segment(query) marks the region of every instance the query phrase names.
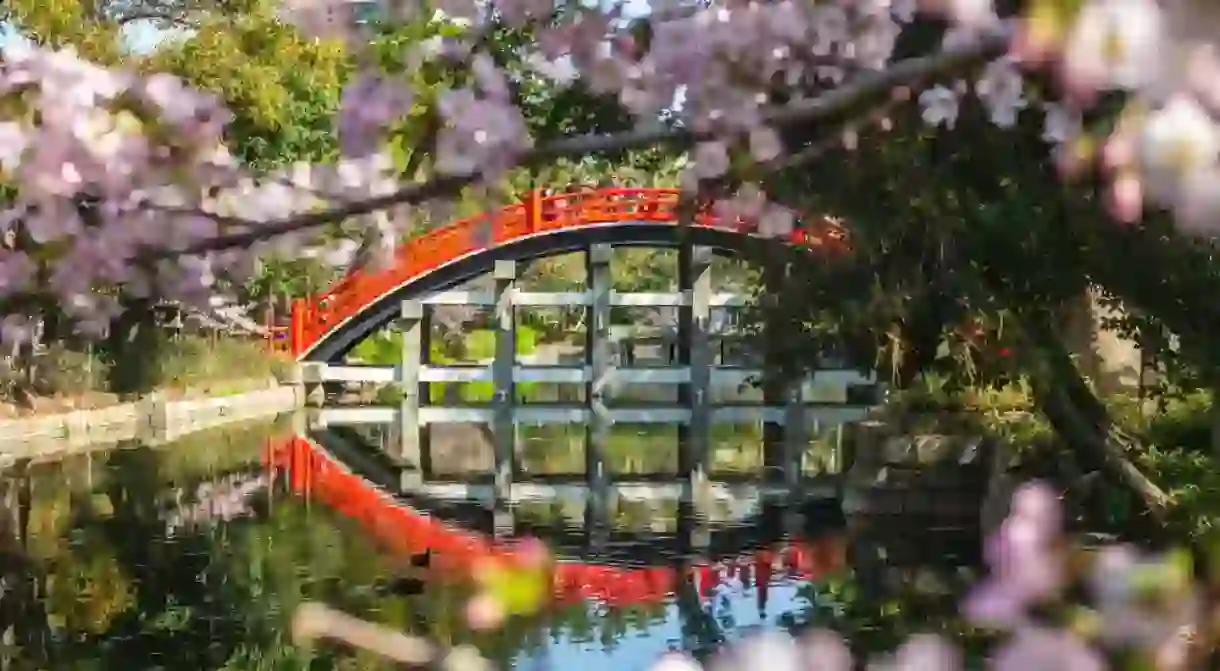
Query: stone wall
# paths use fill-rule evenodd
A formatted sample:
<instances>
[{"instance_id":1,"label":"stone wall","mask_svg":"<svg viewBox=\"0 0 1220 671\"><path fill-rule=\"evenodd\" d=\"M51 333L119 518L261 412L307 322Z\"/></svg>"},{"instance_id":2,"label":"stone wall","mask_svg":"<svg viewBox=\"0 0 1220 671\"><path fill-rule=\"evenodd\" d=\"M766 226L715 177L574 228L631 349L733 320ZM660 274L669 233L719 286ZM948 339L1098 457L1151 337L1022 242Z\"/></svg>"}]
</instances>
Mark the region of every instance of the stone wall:
<instances>
[{"instance_id":1,"label":"stone wall","mask_svg":"<svg viewBox=\"0 0 1220 671\"><path fill-rule=\"evenodd\" d=\"M983 506L989 498L997 467L1003 460L1002 449L984 436L954 433L908 433L885 422L872 420L856 424L846 442L847 450L843 488L843 510L846 515L875 516L923 516L974 524L981 523Z\"/></svg>"},{"instance_id":2,"label":"stone wall","mask_svg":"<svg viewBox=\"0 0 1220 671\"><path fill-rule=\"evenodd\" d=\"M221 397L172 401L163 394L155 393L139 401L105 408L0 422L0 460L9 461L27 458L43 458L85 449L93 445L113 443L124 440L140 440L152 443L169 441L189 433L291 411L303 405L303 389L299 386L275 386L269 388Z\"/></svg>"}]
</instances>

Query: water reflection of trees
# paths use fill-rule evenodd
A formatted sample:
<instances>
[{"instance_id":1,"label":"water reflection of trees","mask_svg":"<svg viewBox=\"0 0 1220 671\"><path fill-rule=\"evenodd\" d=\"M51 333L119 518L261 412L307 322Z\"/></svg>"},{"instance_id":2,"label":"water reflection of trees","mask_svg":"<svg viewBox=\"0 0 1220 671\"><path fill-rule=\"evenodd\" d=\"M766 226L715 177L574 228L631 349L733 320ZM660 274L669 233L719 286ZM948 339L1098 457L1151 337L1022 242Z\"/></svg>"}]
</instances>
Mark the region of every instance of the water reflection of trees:
<instances>
[{"instance_id":1,"label":"water reflection of trees","mask_svg":"<svg viewBox=\"0 0 1220 671\"><path fill-rule=\"evenodd\" d=\"M612 650L626 638L654 630L678 612L684 646L696 651L710 650L736 625L707 603L689 580L681 585L672 603L646 603L614 608L581 602L559 607L533 618L517 618L492 635L474 635L461 624L465 589L458 584L430 583L421 595L401 594L393 586L405 570L402 561L382 554L353 519L276 491L256 498L255 516L221 524L166 528L167 504L178 490L194 491L200 483L256 462L264 445L261 433L203 437L187 449L156 450L135 446L92 457L18 469L0 481L0 628L8 668L66 668L81 669L190 667L202 669L389 668L384 660L334 649L302 650L290 645L286 625L295 607L304 600L320 600L357 615L453 644L474 643L491 659L503 665L526 656L542 655L554 642L593 643ZM906 632L935 619L936 610L919 606L918 596L897 591L886 599L866 591L859 581L826 581L804 587L809 606L780 616L786 624L823 623L850 634L871 649L884 648ZM624 510L618 525L648 527L650 509Z\"/></svg>"},{"instance_id":2,"label":"water reflection of trees","mask_svg":"<svg viewBox=\"0 0 1220 671\"><path fill-rule=\"evenodd\" d=\"M492 636L474 636L460 624L465 592L459 585L432 585L421 595L394 595L391 587L403 566L378 552L355 522L324 508L285 496L264 496L255 517L220 525L167 528L165 503L175 489L191 489L214 476L221 463L194 469L182 465L177 452L127 446L108 454L10 473L3 483L4 514L0 522L0 576L5 586L0 609L10 668L162 668L171 665L205 669L261 669L310 667L364 669L386 668L384 660L336 650L307 651L294 648L287 639L287 621L295 607L305 599L319 600L392 626L430 635L449 645L470 641L500 663L542 650L551 639L596 640L610 647L630 632L645 631L666 619L663 603L598 611L577 603L533 619L516 619ZM258 456L255 449L235 456L236 466Z\"/></svg>"}]
</instances>

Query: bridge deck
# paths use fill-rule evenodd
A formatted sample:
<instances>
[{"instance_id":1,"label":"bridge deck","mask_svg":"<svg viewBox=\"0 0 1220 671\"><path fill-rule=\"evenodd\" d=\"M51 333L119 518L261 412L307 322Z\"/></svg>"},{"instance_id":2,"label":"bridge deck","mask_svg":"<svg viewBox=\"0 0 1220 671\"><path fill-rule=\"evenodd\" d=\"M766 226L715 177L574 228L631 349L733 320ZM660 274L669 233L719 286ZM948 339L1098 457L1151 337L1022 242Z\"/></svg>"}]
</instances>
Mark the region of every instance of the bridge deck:
<instances>
[{"instance_id":1,"label":"bridge deck","mask_svg":"<svg viewBox=\"0 0 1220 671\"><path fill-rule=\"evenodd\" d=\"M595 293L589 290L572 292L538 292L508 289L501 298L492 291L462 290L452 290L430 293L419 300L422 304L433 306L469 306L492 307L506 302L515 307L577 307L593 305ZM694 300L692 291L664 292L621 292L610 290L606 296L611 307L684 307L693 305ZM708 295L709 308L739 308L749 305L751 297L733 292L716 292Z\"/></svg>"},{"instance_id":2,"label":"bridge deck","mask_svg":"<svg viewBox=\"0 0 1220 671\"><path fill-rule=\"evenodd\" d=\"M642 406L618 406L557 403L538 403L511 407L507 411L512 423L520 425L571 424L586 425L595 417L612 424L666 424L689 425L692 420L692 409L675 404L668 407L653 403ZM709 406L712 423L723 424L745 424L759 422L783 426L795 420L834 426L864 419L874 407L840 403L806 404L799 408L743 404ZM365 406L361 407L333 407L310 410L310 428L321 428L334 425L372 424L393 424L400 420L404 411L397 406ZM494 405L472 405L466 406L424 406L413 411L415 423L422 425L450 423L492 423L500 410Z\"/></svg>"},{"instance_id":3,"label":"bridge deck","mask_svg":"<svg viewBox=\"0 0 1220 671\"><path fill-rule=\"evenodd\" d=\"M594 383L679 385L692 383L692 370L690 366L626 366L607 369L602 377L595 379L592 365L517 365L512 370L514 382L573 384ZM302 366L302 378L306 383L327 382L393 383L405 381L402 366L309 363ZM494 378L494 363L482 364L442 365L421 364L416 368L418 374L410 379L415 382L492 382ZM875 384L874 379L855 370L840 369L836 370L821 370L805 379L803 392L808 396L815 393L818 387L866 386ZM710 372L710 386L734 388L760 383L765 372L759 368L723 366L712 366Z\"/></svg>"}]
</instances>

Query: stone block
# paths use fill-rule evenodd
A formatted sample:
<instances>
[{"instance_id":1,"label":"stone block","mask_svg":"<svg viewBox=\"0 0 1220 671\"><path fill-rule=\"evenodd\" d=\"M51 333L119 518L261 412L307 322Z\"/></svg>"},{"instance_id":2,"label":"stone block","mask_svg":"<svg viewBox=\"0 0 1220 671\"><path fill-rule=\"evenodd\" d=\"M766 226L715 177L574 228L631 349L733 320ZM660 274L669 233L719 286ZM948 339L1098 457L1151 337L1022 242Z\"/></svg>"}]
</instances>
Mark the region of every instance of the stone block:
<instances>
[{"instance_id":1,"label":"stone block","mask_svg":"<svg viewBox=\"0 0 1220 671\"><path fill-rule=\"evenodd\" d=\"M421 320L424 316L425 306L423 302L418 300L403 300L400 305L400 317L405 320Z\"/></svg>"},{"instance_id":2,"label":"stone block","mask_svg":"<svg viewBox=\"0 0 1220 671\"><path fill-rule=\"evenodd\" d=\"M983 464L985 453L985 442L982 438L969 436L930 434L919 435L889 436L879 443L880 463L902 465L930 465L942 463L967 464Z\"/></svg>"},{"instance_id":3,"label":"stone block","mask_svg":"<svg viewBox=\"0 0 1220 671\"><path fill-rule=\"evenodd\" d=\"M494 279L503 281L516 279L517 273L517 265L516 261L510 260L496 260L493 269L493 275Z\"/></svg>"},{"instance_id":4,"label":"stone block","mask_svg":"<svg viewBox=\"0 0 1220 671\"><path fill-rule=\"evenodd\" d=\"M588 259L590 263L597 264L609 264L611 260L613 250L610 245L600 245L591 246L588 253Z\"/></svg>"},{"instance_id":5,"label":"stone block","mask_svg":"<svg viewBox=\"0 0 1220 671\"><path fill-rule=\"evenodd\" d=\"M307 362L298 364L295 376L304 384L318 384L323 381L326 368L326 363Z\"/></svg>"}]
</instances>

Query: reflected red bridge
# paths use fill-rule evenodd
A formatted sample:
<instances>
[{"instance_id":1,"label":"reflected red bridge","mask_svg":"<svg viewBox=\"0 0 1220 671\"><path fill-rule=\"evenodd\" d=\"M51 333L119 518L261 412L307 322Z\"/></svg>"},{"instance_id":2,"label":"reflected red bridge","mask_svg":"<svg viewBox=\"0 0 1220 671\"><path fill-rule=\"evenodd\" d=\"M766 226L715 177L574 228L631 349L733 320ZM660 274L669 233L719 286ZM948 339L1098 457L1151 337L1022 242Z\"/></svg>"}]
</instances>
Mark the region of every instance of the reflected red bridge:
<instances>
[{"instance_id":1,"label":"reflected red bridge","mask_svg":"<svg viewBox=\"0 0 1220 671\"><path fill-rule=\"evenodd\" d=\"M447 575L468 576L475 565L490 559L508 562L515 561L513 545L483 534L460 528L411 507L352 472L303 437L297 436L272 445L266 456L272 470L285 472L291 489L359 521L389 552L411 556L431 550L439 578ZM765 598L765 588L774 578L816 579L845 566L845 546L841 539L829 538L810 543L793 543L726 560L698 563L684 577L673 567L632 568L559 559L555 573L554 596L560 603L592 598L614 606L661 601L673 595L681 580L692 579L705 597L724 579L735 578L760 587L760 598Z\"/></svg>"}]
</instances>

